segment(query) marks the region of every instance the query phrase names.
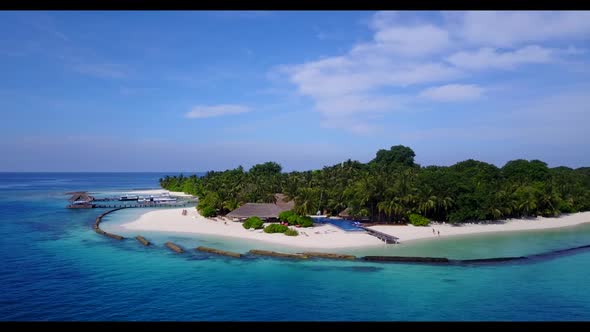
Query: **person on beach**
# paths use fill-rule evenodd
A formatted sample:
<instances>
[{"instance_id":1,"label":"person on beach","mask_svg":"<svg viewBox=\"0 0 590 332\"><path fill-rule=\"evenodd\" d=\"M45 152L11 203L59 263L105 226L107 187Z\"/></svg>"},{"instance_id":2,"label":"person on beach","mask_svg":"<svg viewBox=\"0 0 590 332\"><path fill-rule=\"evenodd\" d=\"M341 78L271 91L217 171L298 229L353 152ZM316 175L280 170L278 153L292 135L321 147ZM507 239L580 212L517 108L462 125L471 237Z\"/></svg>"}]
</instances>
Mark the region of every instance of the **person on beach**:
<instances>
[{"instance_id":1,"label":"person on beach","mask_svg":"<svg viewBox=\"0 0 590 332\"><path fill-rule=\"evenodd\" d=\"M433 227L432 232L433 230L433 235L436 235L435 230Z\"/></svg>"},{"instance_id":2,"label":"person on beach","mask_svg":"<svg viewBox=\"0 0 590 332\"><path fill-rule=\"evenodd\" d=\"M438 236L440 236L440 231L438 231Z\"/></svg>"}]
</instances>

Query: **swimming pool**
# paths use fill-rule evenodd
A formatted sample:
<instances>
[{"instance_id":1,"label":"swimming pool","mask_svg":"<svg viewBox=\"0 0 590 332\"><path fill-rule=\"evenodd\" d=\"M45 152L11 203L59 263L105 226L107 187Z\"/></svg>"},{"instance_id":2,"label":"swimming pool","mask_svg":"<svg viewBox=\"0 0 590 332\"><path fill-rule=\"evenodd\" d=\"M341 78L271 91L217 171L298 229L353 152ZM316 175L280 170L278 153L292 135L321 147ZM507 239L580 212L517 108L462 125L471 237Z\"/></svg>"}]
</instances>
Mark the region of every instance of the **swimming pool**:
<instances>
[{"instance_id":1,"label":"swimming pool","mask_svg":"<svg viewBox=\"0 0 590 332\"><path fill-rule=\"evenodd\" d=\"M334 219L322 217L314 217L314 222L322 224L323 223L328 223L346 231L365 231L364 229L354 224L354 221L345 220L339 219Z\"/></svg>"}]
</instances>

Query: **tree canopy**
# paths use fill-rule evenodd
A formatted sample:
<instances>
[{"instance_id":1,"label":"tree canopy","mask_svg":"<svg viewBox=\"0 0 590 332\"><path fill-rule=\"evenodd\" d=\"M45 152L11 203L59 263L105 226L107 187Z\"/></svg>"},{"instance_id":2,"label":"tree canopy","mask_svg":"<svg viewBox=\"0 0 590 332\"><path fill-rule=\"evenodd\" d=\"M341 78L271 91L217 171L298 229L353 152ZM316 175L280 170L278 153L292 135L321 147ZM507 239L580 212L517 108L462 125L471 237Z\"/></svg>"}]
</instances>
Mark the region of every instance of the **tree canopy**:
<instances>
[{"instance_id":1,"label":"tree canopy","mask_svg":"<svg viewBox=\"0 0 590 332\"><path fill-rule=\"evenodd\" d=\"M232 170L207 172L203 177L179 175L160 179L161 186L172 191L180 191L199 196L199 209L211 214L225 214L247 202L275 203L275 193L282 193L295 202L294 212L300 215L314 214L318 211L335 215L346 209L355 218L367 218L374 222L409 222L409 215L416 214L434 221L458 222L501 219L528 216L555 216L559 214L590 210L590 167L574 169L566 167L549 168L543 161L519 159L507 162L501 169L491 164L471 159L459 162L451 166L433 166L421 167L414 162L415 152L408 147L398 145L386 150L379 150L374 159L367 163L350 160L318 170L283 173L280 164L269 162L252 166L247 172L241 167Z\"/></svg>"}]
</instances>

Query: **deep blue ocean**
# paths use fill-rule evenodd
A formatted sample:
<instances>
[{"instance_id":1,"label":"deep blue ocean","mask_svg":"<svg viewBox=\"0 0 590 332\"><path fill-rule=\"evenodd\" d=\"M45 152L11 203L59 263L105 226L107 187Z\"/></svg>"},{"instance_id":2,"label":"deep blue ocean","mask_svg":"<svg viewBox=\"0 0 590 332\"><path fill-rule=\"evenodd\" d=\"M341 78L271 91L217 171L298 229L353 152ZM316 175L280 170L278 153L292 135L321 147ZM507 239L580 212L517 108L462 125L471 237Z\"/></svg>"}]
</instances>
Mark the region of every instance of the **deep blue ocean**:
<instances>
[{"instance_id":1,"label":"deep blue ocean","mask_svg":"<svg viewBox=\"0 0 590 332\"><path fill-rule=\"evenodd\" d=\"M160 173L0 173L0 320L5 321L569 321L590 320L590 250L534 262L473 266L434 265L329 261L325 260L294 261L265 258L249 259L220 258L191 250L181 256L163 248L163 242L171 240L191 249L201 244L245 252L251 248L289 250L270 245L217 237L188 237L176 234L142 234L154 242L154 246L144 247L134 240L117 241L97 234L91 229L94 219L106 209L69 210L65 208L68 191L85 190L97 194L119 193L134 189L157 189ZM590 224L569 228L507 234L490 234L384 246L380 248L344 251L354 254L376 254L473 258L526 255L590 244ZM143 209L130 209L116 212L106 217L102 227L106 230L147 211Z\"/></svg>"}]
</instances>

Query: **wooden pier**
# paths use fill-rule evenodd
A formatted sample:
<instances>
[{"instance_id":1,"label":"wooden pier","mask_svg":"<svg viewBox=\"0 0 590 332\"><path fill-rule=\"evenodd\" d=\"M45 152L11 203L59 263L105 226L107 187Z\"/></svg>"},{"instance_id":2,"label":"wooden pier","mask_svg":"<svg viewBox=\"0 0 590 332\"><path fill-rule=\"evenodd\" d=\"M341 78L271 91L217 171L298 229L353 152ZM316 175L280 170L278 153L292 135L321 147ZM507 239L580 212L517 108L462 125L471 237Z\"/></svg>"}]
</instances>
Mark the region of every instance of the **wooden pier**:
<instances>
[{"instance_id":1,"label":"wooden pier","mask_svg":"<svg viewBox=\"0 0 590 332\"><path fill-rule=\"evenodd\" d=\"M124 200L114 197L110 197L96 198L90 195L86 192L69 192L73 195L68 201L72 202L65 207L72 209L104 208L116 209L123 208L149 208L172 207L184 207L198 203L198 198L195 197L175 199L171 202L145 201L138 202L137 199ZM134 201L137 203L130 203Z\"/></svg>"},{"instance_id":2,"label":"wooden pier","mask_svg":"<svg viewBox=\"0 0 590 332\"><path fill-rule=\"evenodd\" d=\"M172 204L159 203L157 204L93 204L95 203L90 204L68 205L67 208L114 208L112 209L119 208L150 208L173 207L185 207L192 204L190 203L196 203L191 201L185 201L187 202Z\"/></svg>"},{"instance_id":3,"label":"wooden pier","mask_svg":"<svg viewBox=\"0 0 590 332\"><path fill-rule=\"evenodd\" d=\"M396 237L388 234L371 229L367 227L359 226L362 228L367 231L368 234L376 237L383 241L387 244L395 244L399 243L399 238Z\"/></svg>"}]
</instances>

